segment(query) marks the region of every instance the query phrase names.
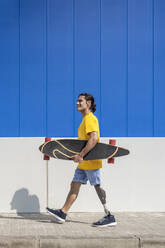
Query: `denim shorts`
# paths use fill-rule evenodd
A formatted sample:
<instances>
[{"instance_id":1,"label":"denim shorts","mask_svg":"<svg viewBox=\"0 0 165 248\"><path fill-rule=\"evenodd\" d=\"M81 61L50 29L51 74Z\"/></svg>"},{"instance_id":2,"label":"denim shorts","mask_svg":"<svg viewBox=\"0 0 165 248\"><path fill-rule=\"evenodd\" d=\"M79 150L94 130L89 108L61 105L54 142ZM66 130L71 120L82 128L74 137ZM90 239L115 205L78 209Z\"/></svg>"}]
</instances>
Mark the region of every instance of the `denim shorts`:
<instances>
[{"instance_id":1,"label":"denim shorts","mask_svg":"<svg viewBox=\"0 0 165 248\"><path fill-rule=\"evenodd\" d=\"M90 184L94 186L95 185L101 184L100 173L100 169L94 170L84 170L77 168L75 171L75 173L72 181L75 182L81 182L83 184L87 184L88 179L90 183Z\"/></svg>"}]
</instances>

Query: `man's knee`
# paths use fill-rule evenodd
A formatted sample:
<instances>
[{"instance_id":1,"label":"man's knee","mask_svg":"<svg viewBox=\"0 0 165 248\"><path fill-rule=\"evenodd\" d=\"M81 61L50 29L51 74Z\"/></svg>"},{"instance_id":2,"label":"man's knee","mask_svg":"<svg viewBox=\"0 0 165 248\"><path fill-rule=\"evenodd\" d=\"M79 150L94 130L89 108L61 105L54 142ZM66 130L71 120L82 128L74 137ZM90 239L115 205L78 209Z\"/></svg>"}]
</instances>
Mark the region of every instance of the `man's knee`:
<instances>
[{"instance_id":1,"label":"man's knee","mask_svg":"<svg viewBox=\"0 0 165 248\"><path fill-rule=\"evenodd\" d=\"M70 190L74 193L78 193L81 185L81 182L76 182L72 181L70 186Z\"/></svg>"}]
</instances>

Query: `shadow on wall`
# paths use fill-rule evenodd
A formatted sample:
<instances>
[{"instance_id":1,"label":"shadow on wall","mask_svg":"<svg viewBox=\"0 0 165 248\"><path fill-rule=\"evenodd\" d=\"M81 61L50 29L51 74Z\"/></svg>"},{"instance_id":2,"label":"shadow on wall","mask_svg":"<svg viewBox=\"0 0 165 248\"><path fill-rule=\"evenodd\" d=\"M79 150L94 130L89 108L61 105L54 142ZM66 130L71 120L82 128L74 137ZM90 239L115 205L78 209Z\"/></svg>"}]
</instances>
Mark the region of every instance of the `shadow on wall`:
<instances>
[{"instance_id":1,"label":"shadow on wall","mask_svg":"<svg viewBox=\"0 0 165 248\"><path fill-rule=\"evenodd\" d=\"M28 190L25 188L23 188L16 191L10 204L11 206L11 210L16 210L17 213L39 213L40 211L40 206L38 197L35 195L30 195Z\"/></svg>"}]
</instances>

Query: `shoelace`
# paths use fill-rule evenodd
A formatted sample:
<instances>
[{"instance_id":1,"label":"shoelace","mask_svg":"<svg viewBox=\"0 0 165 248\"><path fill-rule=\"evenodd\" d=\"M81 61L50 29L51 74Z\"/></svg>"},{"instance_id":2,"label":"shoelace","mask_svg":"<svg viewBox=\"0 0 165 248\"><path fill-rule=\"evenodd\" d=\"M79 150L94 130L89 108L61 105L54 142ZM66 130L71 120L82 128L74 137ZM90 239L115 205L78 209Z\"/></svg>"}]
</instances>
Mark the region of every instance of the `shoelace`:
<instances>
[{"instance_id":1,"label":"shoelace","mask_svg":"<svg viewBox=\"0 0 165 248\"><path fill-rule=\"evenodd\" d=\"M99 224L101 224L104 220L108 219L106 218L110 216L106 216L104 217L97 222Z\"/></svg>"}]
</instances>

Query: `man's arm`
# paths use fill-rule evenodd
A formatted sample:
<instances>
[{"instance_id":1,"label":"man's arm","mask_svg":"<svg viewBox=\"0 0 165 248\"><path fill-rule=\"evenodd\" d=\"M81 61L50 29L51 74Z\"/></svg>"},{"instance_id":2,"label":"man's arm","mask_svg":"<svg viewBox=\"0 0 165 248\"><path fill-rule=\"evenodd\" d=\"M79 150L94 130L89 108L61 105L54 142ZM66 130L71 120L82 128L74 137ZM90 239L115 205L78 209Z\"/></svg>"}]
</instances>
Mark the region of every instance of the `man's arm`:
<instances>
[{"instance_id":1,"label":"man's arm","mask_svg":"<svg viewBox=\"0 0 165 248\"><path fill-rule=\"evenodd\" d=\"M79 162L83 161L83 157L97 144L98 140L98 133L96 132L92 132L88 134L90 135L90 137L86 145L79 154L72 157L74 161L75 162Z\"/></svg>"}]
</instances>

